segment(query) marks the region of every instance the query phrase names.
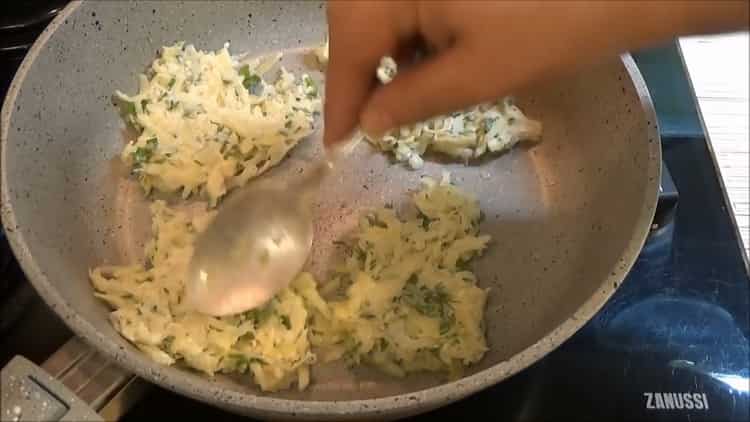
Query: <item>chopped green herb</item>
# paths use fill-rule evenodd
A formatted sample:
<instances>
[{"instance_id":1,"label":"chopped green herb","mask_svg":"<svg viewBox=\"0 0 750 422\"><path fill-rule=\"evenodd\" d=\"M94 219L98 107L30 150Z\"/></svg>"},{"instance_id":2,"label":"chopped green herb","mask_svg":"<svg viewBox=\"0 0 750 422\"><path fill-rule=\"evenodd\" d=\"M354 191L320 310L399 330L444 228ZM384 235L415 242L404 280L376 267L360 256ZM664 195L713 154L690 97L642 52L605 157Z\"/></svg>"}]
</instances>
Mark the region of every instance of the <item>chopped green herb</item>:
<instances>
[{"instance_id":1,"label":"chopped green herb","mask_svg":"<svg viewBox=\"0 0 750 422\"><path fill-rule=\"evenodd\" d=\"M354 248L353 252L353 256L354 256L360 261L365 261L367 257L367 253L361 248L357 246L357 247Z\"/></svg>"},{"instance_id":2,"label":"chopped green herb","mask_svg":"<svg viewBox=\"0 0 750 422\"><path fill-rule=\"evenodd\" d=\"M272 301L266 305L262 307L253 309L245 312L242 315L245 320L252 320L256 327L262 324L273 314L274 310L274 302Z\"/></svg>"},{"instance_id":3,"label":"chopped green herb","mask_svg":"<svg viewBox=\"0 0 750 422\"><path fill-rule=\"evenodd\" d=\"M246 372L249 368L252 363L258 363L262 365L268 364L262 359L257 357L251 357L233 353L228 355L228 356L233 362L235 369L240 372Z\"/></svg>"},{"instance_id":4,"label":"chopped green herb","mask_svg":"<svg viewBox=\"0 0 750 422\"><path fill-rule=\"evenodd\" d=\"M254 339L255 337L254 333L250 332L247 333L243 335L238 338L238 341L250 341Z\"/></svg>"},{"instance_id":5,"label":"chopped green herb","mask_svg":"<svg viewBox=\"0 0 750 422\"><path fill-rule=\"evenodd\" d=\"M151 157L153 152L150 148L138 147L133 154L133 159L136 166L141 166L149 161Z\"/></svg>"},{"instance_id":6,"label":"chopped green herb","mask_svg":"<svg viewBox=\"0 0 750 422\"><path fill-rule=\"evenodd\" d=\"M259 95L261 93L257 91L261 83L261 78L256 74L251 75L243 81L243 86L255 95Z\"/></svg>"},{"instance_id":7,"label":"chopped green herb","mask_svg":"<svg viewBox=\"0 0 750 422\"><path fill-rule=\"evenodd\" d=\"M280 317L281 322L288 330L291 329L291 322L288 316L281 314Z\"/></svg>"},{"instance_id":8,"label":"chopped green herb","mask_svg":"<svg viewBox=\"0 0 750 422\"><path fill-rule=\"evenodd\" d=\"M470 260L459 260L456 264L456 268L461 271L471 271L472 268Z\"/></svg>"},{"instance_id":9,"label":"chopped green herb","mask_svg":"<svg viewBox=\"0 0 750 422\"><path fill-rule=\"evenodd\" d=\"M175 339L175 337L170 335L164 338L161 343L161 348L164 349L169 350L171 347Z\"/></svg>"},{"instance_id":10,"label":"chopped green herb","mask_svg":"<svg viewBox=\"0 0 750 422\"><path fill-rule=\"evenodd\" d=\"M360 341L353 338L349 336L345 338L342 342L346 349L343 355L344 360L350 365L354 364L359 363L359 350L362 345Z\"/></svg>"},{"instance_id":11,"label":"chopped green herb","mask_svg":"<svg viewBox=\"0 0 750 422\"><path fill-rule=\"evenodd\" d=\"M129 115L135 115L136 111L135 104L131 102L127 101L122 103L122 110L124 114Z\"/></svg>"},{"instance_id":12,"label":"chopped green herb","mask_svg":"<svg viewBox=\"0 0 750 422\"><path fill-rule=\"evenodd\" d=\"M381 350L385 350L388 347L389 343L386 338L380 338L379 341L379 346Z\"/></svg>"},{"instance_id":13,"label":"chopped green herb","mask_svg":"<svg viewBox=\"0 0 750 422\"><path fill-rule=\"evenodd\" d=\"M256 357L251 357L247 359L247 360L249 364L256 363L258 363L262 365L266 365L267 363L266 361L260 358Z\"/></svg>"},{"instance_id":14,"label":"chopped green herb","mask_svg":"<svg viewBox=\"0 0 750 422\"><path fill-rule=\"evenodd\" d=\"M426 215L424 214L420 211L418 211L419 218L420 216L422 220L422 228L426 230L430 229L429 228L429 226L432 220Z\"/></svg>"},{"instance_id":15,"label":"chopped green herb","mask_svg":"<svg viewBox=\"0 0 750 422\"><path fill-rule=\"evenodd\" d=\"M453 326L455 322L455 319L452 313L450 317L451 318L444 318L440 320L439 331L441 335L444 335L448 333Z\"/></svg>"},{"instance_id":16,"label":"chopped green herb","mask_svg":"<svg viewBox=\"0 0 750 422\"><path fill-rule=\"evenodd\" d=\"M176 80L175 78L171 78L169 82L168 83L168 88L171 89L175 84Z\"/></svg>"},{"instance_id":17,"label":"chopped green herb","mask_svg":"<svg viewBox=\"0 0 750 422\"><path fill-rule=\"evenodd\" d=\"M237 145L233 145L232 147L227 150L224 154L225 159L226 158L233 158L237 160L237 161L241 161L245 159L240 149Z\"/></svg>"},{"instance_id":18,"label":"chopped green herb","mask_svg":"<svg viewBox=\"0 0 750 422\"><path fill-rule=\"evenodd\" d=\"M317 85L313 79L308 75L304 75L303 77L304 91L308 98L315 98L318 94L318 89Z\"/></svg>"},{"instance_id":19,"label":"chopped green herb","mask_svg":"<svg viewBox=\"0 0 750 422\"><path fill-rule=\"evenodd\" d=\"M242 77L246 79L250 77L251 75L249 69L249 65L243 65L238 71L238 72Z\"/></svg>"},{"instance_id":20,"label":"chopped green herb","mask_svg":"<svg viewBox=\"0 0 750 422\"><path fill-rule=\"evenodd\" d=\"M243 78L243 85L251 94L255 95L259 95L263 92L259 90L262 88L261 79L257 74L251 74L248 65L245 65L240 68L238 72Z\"/></svg>"},{"instance_id":21,"label":"chopped green herb","mask_svg":"<svg viewBox=\"0 0 750 422\"><path fill-rule=\"evenodd\" d=\"M455 317L450 296L443 286L439 284L433 289L427 287L418 283L416 278L413 274L403 288L401 296L402 301L416 310L423 315L428 317L440 319L440 333L444 334L448 332L455 322Z\"/></svg>"},{"instance_id":22,"label":"chopped green herb","mask_svg":"<svg viewBox=\"0 0 750 422\"><path fill-rule=\"evenodd\" d=\"M138 147L134 153L132 154L135 168L139 168L145 163L149 162L158 146L158 142L157 138L151 138L146 141L146 147Z\"/></svg>"},{"instance_id":23,"label":"chopped green herb","mask_svg":"<svg viewBox=\"0 0 750 422\"><path fill-rule=\"evenodd\" d=\"M482 122L482 128L484 132L485 133L489 132L492 127L495 123L497 119L495 118L485 118Z\"/></svg>"}]
</instances>

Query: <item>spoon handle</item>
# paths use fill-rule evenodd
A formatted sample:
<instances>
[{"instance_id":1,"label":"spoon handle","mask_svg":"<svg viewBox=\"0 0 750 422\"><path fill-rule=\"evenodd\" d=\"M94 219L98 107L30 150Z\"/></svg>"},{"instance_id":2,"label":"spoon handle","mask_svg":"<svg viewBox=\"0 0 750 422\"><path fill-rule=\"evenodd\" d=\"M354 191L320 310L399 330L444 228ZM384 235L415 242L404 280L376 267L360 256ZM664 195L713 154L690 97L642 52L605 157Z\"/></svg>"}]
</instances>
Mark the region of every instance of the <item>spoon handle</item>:
<instances>
[{"instance_id":1,"label":"spoon handle","mask_svg":"<svg viewBox=\"0 0 750 422\"><path fill-rule=\"evenodd\" d=\"M299 191L307 193L316 191L319 186L325 177L329 176L338 167L338 163L344 158L348 156L360 142L362 138L361 136L353 136L350 141L338 143L333 146L326 149L324 159L312 168L298 186Z\"/></svg>"}]
</instances>

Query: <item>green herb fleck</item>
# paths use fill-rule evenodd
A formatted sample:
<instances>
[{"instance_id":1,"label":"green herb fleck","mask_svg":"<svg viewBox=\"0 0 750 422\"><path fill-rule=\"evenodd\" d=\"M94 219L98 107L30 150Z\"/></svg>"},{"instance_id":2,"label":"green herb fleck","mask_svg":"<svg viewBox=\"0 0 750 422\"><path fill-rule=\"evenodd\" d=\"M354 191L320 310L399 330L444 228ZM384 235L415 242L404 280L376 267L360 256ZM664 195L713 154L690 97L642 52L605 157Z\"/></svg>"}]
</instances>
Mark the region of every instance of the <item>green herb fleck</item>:
<instances>
[{"instance_id":1,"label":"green herb fleck","mask_svg":"<svg viewBox=\"0 0 750 422\"><path fill-rule=\"evenodd\" d=\"M256 327L263 324L273 314L274 310L274 303L273 301L262 307L253 309L242 313L243 320L252 320Z\"/></svg>"},{"instance_id":2,"label":"green herb fleck","mask_svg":"<svg viewBox=\"0 0 750 422\"><path fill-rule=\"evenodd\" d=\"M251 75L243 81L243 86L255 95L258 95L257 89L260 85L261 83L261 79L258 75L252 74L254 75Z\"/></svg>"},{"instance_id":3,"label":"green herb fleck","mask_svg":"<svg viewBox=\"0 0 750 422\"><path fill-rule=\"evenodd\" d=\"M379 346L381 350L385 350L388 347L389 343L386 338L380 338L379 341Z\"/></svg>"},{"instance_id":4,"label":"green herb fleck","mask_svg":"<svg viewBox=\"0 0 750 422\"><path fill-rule=\"evenodd\" d=\"M484 132L484 133L488 133L497 120L497 118L485 118L482 122L482 128Z\"/></svg>"},{"instance_id":5,"label":"green herb fleck","mask_svg":"<svg viewBox=\"0 0 750 422\"><path fill-rule=\"evenodd\" d=\"M342 357L346 361L348 365L353 365L359 363L359 350L362 344L359 340L357 340L350 336L347 336L343 341L344 346L346 350L345 351Z\"/></svg>"},{"instance_id":6,"label":"green herb fleck","mask_svg":"<svg viewBox=\"0 0 750 422\"><path fill-rule=\"evenodd\" d=\"M432 220L427 216L420 211L418 213L422 220L422 224L421 225L423 229L428 230L431 222Z\"/></svg>"},{"instance_id":7,"label":"green herb fleck","mask_svg":"<svg viewBox=\"0 0 750 422\"><path fill-rule=\"evenodd\" d=\"M228 358L232 360L233 365L236 371L243 373L247 371L252 363L258 363L262 365L268 364L262 359L257 357L252 357L234 353L228 355Z\"/></svg>"},{"instance_id":8,"label":"green herb fleck","mask_svg":"<svg viewBox=\"0 0 750 422\"><path fill-rule=\"evenodd\" d=\"M405 285L402 291L401 298L402 302L410 306L423 315L440 320L440 333L444 334L448 332L455 322L455 317L453 308L451 304L452 300L442 284L438 284L435 288L432 289L418 283L416 278L413 274Z\"/></svg>"},{"instance_id":9,"label":"green herb fleck","mask_svg":"<svg viewBox=\"0 0 750 422\"><path fill-rule=\"evenodd\" d=\"M262 87L261 82L261 78L256 74L251 74L248 65L244 65L239 69L239 73L243 78L243 85L251 94L256 95L260 95L261 92L260 89Z\"/></svg>"},{"instance_id":10,"label":"green herb fleck","mask_svg":"<svg viewBox=\"0 0 750 422\"><path fill-rule=\"evenodd\" d=\"M249 333L244 334L238 338L238 341L250 341L254 339L255 337L254 333L250 332L247 332Z\"/></svg>"},{"instance_id":11,"label":"green herb fleck","mask_svg":"<svg viewBox=\"0 0 750 422\"><path fill-rule=\"evenodd\" d=\"M171 347L175 339L175 337L170 335L170 336L165 337L162 341L161 346L162 349L167 350L171 349Z\"/></svg>"},{"instance_id":12,"label":"green herb fleck","mask_svg":"<svg viewBox=\"0 0 750 422\"><path fill-rule=\"evenodd\" d=\"M249 78L251 75L249 69L249 65L243 65L238 71L239 74L245 79Z\"/></svg>"},{"instance_id":13,"label":"green herb fleck","mask_svg":"<svg viewBox=\"0 0 750 422\"><path fill-rule=\"evenodd\" d=\"M280 316L280 320L283 326L284 325L289 331L291 328L291 322L288 316L283 314L281 315Z\"/></svg>"},{"instance_id":14,"label":"green herb fleck","mask_svg":"<svg viewBox=\"0 0 750 422\"><path fill-rule=\"evenodd\" d=\"M313 79L308 75L304 75L303 77L304 91L308 98L315 98L318 94L318 89L317 85Z\"/></svg>"},{"instance_id":15,"label":"green herb fleck","mask_svg":"<svg viewBox=\"0 0 750 422\"><path fill-rule=\"evenodd\" d=\"M170 79L168 83L168 88L171 89L175 84L176 80L174 77Z\"/></svg>"},{"instance_id":16,"label":"green herb fleck","mask_svg":"<svg viewBox=\"0 0 750 422\"><path fill-rule=\"evenodd\" d=\"M358 246L354 248L352 255L356 257L358 261L365 261L367 257L367 253L361 248L357 245Z\"/></svg>"},{"instance_id":17,"label":"green herb fleck","mask_svg":"<svg viewBox=\"0 0 750 422\"><path fill-rule=\"evenodd\" d=\"M142 147L138 147L132 155L134 163L134 168L139 168L144 164L149 162L158 146L158 142L157 138L151 138L146 141L146 146Z\"/></svg>"},{"instance_id":18,"label":"green herb fleck","mask_svg":"<svg viewBox=\"0 0 750 422\"><path fill-rule=\"evenodd\" d=\"M142 166L143 164L148 162L152 154L152 152L150 149L142 147L138 147L133 154L133 158L136 166Z\"/></svg>"},{"instance_id":19,"label":"green herb fleck","mask_svg":"<svg viewBox=\"0 0 750 422\"><path fill-rule=\"evenodd\" d=\"M227 150L224 154L225 159L226 158L233 158L237 160L237 161L241 161L245 159L238 145L233 145L232 147Z\"/></svg>"},{"instance_id":20,"label":"green herb fleck","mask_svg":"<svg viewBox=\"0 0 750 422\"><path fill-rule=\"evenodd\" d=\"M135 116L136 112L136 108L134 102L124 101L121 104L121 112L126 116L130 117Z\"/></svg>"}]
</instances>

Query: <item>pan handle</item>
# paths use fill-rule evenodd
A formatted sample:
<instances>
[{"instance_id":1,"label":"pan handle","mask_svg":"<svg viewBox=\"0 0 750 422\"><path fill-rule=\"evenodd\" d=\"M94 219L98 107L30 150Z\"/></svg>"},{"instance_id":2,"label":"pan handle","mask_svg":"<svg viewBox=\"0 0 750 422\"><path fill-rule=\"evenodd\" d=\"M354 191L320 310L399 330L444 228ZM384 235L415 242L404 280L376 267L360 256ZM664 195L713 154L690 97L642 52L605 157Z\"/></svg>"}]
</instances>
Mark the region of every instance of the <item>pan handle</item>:
<instances>
[{"instance_id":1,"label":"pan handle","mask_svg":"<svg viewBox=\"0 0 750 422\"><path fill-rule=\"evenodd\" d=\"M5 421L36 420L49 421L114 421L122 417L147 391L149 384L123 369L97 352L81 340L74 337L65 344L43 363L41 367L21 356L14 357L0 372L2 390L0 390L0 420Z\"/></svg>"}]
</instances>

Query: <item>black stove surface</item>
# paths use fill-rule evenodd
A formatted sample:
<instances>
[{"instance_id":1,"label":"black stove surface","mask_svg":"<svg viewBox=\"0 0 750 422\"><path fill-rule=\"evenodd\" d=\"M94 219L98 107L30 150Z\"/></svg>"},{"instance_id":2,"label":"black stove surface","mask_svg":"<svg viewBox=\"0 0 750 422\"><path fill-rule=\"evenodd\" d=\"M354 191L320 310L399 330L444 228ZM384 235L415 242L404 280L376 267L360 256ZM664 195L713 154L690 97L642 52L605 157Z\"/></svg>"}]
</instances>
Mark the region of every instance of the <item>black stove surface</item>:
<instances>
[{"instance_id":1,"label":"black stove surface","mask_svg":"<svg viewBox=\"0 0 750 422\"><path fill-rule=\"evenodd\" d=\"M662 134L665 170L656 226L631 273L601 312L572 338L536 364L496 386L457 403L413 419L425 420L438 415L509 421L591 420L598 421L748 421L749 393L750 281L741 243L709 148L704 136L677 51L673 46L636 55L636 59L647 81L659 116ZM40 364L72 335L28 285L14 260L8 254L7 240L0 238L0 366L19 353ZM247 420L156 387L123 418L126 422L188 416L226 420ZM0 56L0 99L19 62L18 55Z\"/></svg>"}]
</instances>

